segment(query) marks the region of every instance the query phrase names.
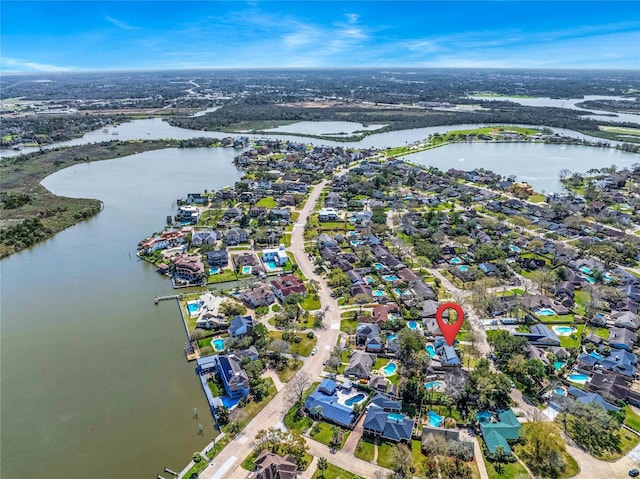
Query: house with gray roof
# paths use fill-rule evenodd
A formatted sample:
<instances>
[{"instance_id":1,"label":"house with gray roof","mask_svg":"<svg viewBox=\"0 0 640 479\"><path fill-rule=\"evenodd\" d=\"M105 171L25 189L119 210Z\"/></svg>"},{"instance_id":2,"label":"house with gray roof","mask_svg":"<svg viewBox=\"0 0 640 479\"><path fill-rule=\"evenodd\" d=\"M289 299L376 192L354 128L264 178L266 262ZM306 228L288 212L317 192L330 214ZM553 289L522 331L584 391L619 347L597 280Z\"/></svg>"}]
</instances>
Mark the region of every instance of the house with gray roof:
<instances>
[{"instance_id":1,"label":"house with gray roof","mask_svg":"<svg viewBox=\"0 0 640 479\"><path fill-rule=\"evenodd\" d=\"M630 311L624 311L622 312L615 312L611 314L611 316L613 323L616 327L621 327L629 329L636 332L640 326L640 317L632 312Z\"/></svg>"},{"instance_id":2,"label":"house with gray roof","mask_svg":"<svg viewBox=\"0 0 640 479\"><path fill-rule=\"evenodd\" d=\"M589 404L594 403L598 405L607 411L612 411L619 412L620 408L605 401L603 397L599 394L591 392L586 392L578 388L574 387L569 387L567 390L568 395L573 397L579 402L583 404Z\"/></svg>"},{"instance_id":3,"label":"house with gray roof","mask_svg":"<svg viewBox=\"0 0 640 479\"><path fill-rule=\"evenodd\" d=\"M355 376L361 379L369 379L371 369L375 363L376 359L376 355L374 354L362 351L354 351L351 355L349 365L345 368L344 373L345 376Z\"/></svg>"},{"instance_id":4,"label":"house with gray roof","mask_svg":"<svg viewBox=\"0 0 640 479\"><path fill-rule=\"evenodd\" d=\"M376 393L371 400L370 404L376 406L380 408L386 412L400 412L402 408L402 402L398 400L392 399L385 395L380 393Z\"/></svg>"},{"instance_id":5,"label":"house with gray roof","mask_svg":"<svg viewBox=\"0 0 640 479\"><path fill-rule=\"evenodd\" d=\"M238 315L232 320L228 330L229 337L241 339L248 335L251 335L253 331L253 318L250 316L242 316Z\"/></svg>"},{"instance_id":6,"label":"house with gray roof","mask_svg":"<svg viewBox=\"0 0 640 479\"><path fill-rule=\"evenodd\" d=\"M403 414L386 412L384 409L372 403L368 408L363 424L363 433L374 437L378 437L395 442L404 441L410 441L413 429L415 424L414 420L409 418Z\"/></svg>"},{"instance_id":7,"label":"house with gray roof","mask_svg":"<svg viewBox=\"0 0 640 479\"><path fill-rule=\"evenodd\" d=\"M630 352L633 350L634 343L636 338L636 333L626 328L613 327L609 330L610 332L608 341L610 346L616 348L620 349L624 349Z\"/></svg>"},{"instance_id":8,"label":"house with gray roof","mask_svg":"<svg viewBox=\"0 0 640 479\"><path fill-rule=\"evenodd\" d=\"M360 346L364 346L366 351L375 352L380 352L382 349L382 342L380 336L380 330L378 324L368 323L358 323L356 331L356 345Z\"/></svg>"},{"instance_id":9,"label":"house with gray roof","mask_svg":"<svg viewBox=\"0 0 640 479\"><path fill-rule=\"evenodd\" d=\"M328 421L344 427L352 428L358 416L354 412L352 408L338 401L338 390L340 386L330 379L326 379L305 399L305 409L314 417Z\"/></svg>"},{"instance_id":10,"label":"house with gray roof","mask_svg":"<svg viewBox=\"0 0 640 479\"><path fill-rule=\"evenodd\" d=\"M541 324L537 324L530 327L530 332L528 333L513 332L513 336L520 336L524 337L532 344L536 346L547 347L555 347L560 346L560 341L555 332L546 326Z\"/></svg>"}]
</instances>

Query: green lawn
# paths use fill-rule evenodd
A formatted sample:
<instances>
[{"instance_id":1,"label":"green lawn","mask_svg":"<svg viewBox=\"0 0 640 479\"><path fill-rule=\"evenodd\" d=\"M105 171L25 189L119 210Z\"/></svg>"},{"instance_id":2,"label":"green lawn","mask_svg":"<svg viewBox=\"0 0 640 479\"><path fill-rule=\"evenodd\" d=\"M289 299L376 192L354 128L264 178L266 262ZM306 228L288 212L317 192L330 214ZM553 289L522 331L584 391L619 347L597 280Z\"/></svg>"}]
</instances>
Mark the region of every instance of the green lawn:
<instances>
[{"instance_id":1,"label":"green lawn","mask_svg":"<svg viewBox=\"0 0 640 479\"><path fill-rule=\"evenodd\" d=\"M226 269L214 275L210 275L207 282L210 284L212 284L229 281L234 281L237 279L237 275L233 269Z\"/></svg>"},{"instance_id":2,"label":"green lawn","mask_svg":"<svg viewBox=\"0 0 640 479\"><path fill-rule=\"evenodd\" d=\"M527 473L525 469L519 462L501 464L501 473L498 473L495 468L493 463L487 460L484 454L483 439L478 438L482 452L486 468L488 473L489 479L512 479L521 474L527 477Z\"/></svg>"},{"instance_id":3,"label":"green lawn","mask_svg":"<svg viewBox=\"0 0 640 479\"><path fill-rule=\"evenodd\" d=\"M287 368L283 371L276 371L277 375L281 382L286 383L291 379L295 373L299 370L303 363L301 360L296 360L290 359L287 364Z\"/></svg>"},{"instance_id":4,"label":"green lawn","mask_svg":"<svg viewBox=\"0 0 640 479\"><path fill-rule=\"evenodd\" d=\"M311 437L315 440L329 446L333 434L331 425L323 421L319 421L315 424L317 424L319 428L318 432L311 434ZM340 448L342 448L348 437L351 430L341 428L343 433L343 439ZM317 426L315 426L310 430L312 431Z\"/></svg>"},{"instance_id":5,"label":"green lawn","mask_svg":"<svg viewBox=\"0 0 640 479\"><path fill-rule=\"evenodd\" d=\"M369 462L373 461L374 453L374 448L373 439L363 436L358 443L354 452L355 457L363 460Z\"/></svg>"},{"instance_id":6,"label":"green lawn","mask_svg":"<svg viewBox=\"0 0 640 479\"><path fill-rule=\"evenodd\" d=\"M277 205L277 203L273 197L267 197L260 199L256 204L257 207L275 208Z\"/></svg>"},{"instance_id":7,"label":"green lawn","mask_svg":"<svg viewBox=\"0 0 640 479\"><path fill-rule=\"evenodd\" d=\"M528 201L532 202L533 203L539 203L544 202L546 198L545 195L539 194L536 194L529 196Z\"/></svg>"},{"instance_id":8,"label":"green lawn","mask_svg":"<svg viewBox=\"0 0 640 479\"><path fill-rule=\"evenodd\" d=\"M389 359L383 358L378 357L372 369L373 370L379 369L384 367L385 365L389 363Z\"/></svg>"},{"instance_id":9,"label":"green lawn","mask_svg":"<svg viewBox=\"0 0 640 479\"><path fill-rule=\"evenodd\" d=\"M321 305L319 297L316 293L308 293L300 303L299 303L302 308L307 311L311 311L320 309Z\"/></svg>"},{"instance_id":10,"label":"green lawn","mask_svg":"<svg viewBox=\"0 0 640 479\"><path fill-rule=\"evenodd\" d=\"M268 395L259 402L251 401L246 404L243 408L239 408L236 420L242 428L256 416L273 398L278 393L271 377L264 380L268 383ZM223 430L228 434L230 430L231 423L223 426Z\"/></svg>"},{"instance_id":11,"label":"green lawn","mask_svg":"<svg viewBox=\"0 0 640 479\"><path fill-rule=\"evenodd\" d=\"M377 464L383 467L393 470L394 462L391 454L394 446L395 445L389 442L382 441L378 446L378 453Z\"/></svg>"},{"instance_id":12,"label":"green lawn","mask_svg":"<svg viewBox=\"0 0 640 479\"><path fill-rule=\"evenodd\" d=\"M349 319L343 318L341 321L341 325L340 330L348 334L355 334L358 322L357 319ZM349 318L351 318L351 312L349 312Z\"/></svg>"},{"instance_id":13,"label":"green lawn","mask_svg":"<svg viewBox=\"0 0 640 479\"><path fill-rule=\"evenodd\" d=\"M360 476L347 471L329 463L327 468L323 473L317 469L311 479L325 478L323 479L358 479Z\"/></svg>"},{"instance_id":14,"label":"green lawn","mask_svg":"<svg viewBox=\"0 0 640 479\"><path fill-rule=\"evenodd\" d=\"M619 450L615 452L607 452L599 456L595 456L599 459L607 461L614 461L624 456L632 449L640 443L640 438L635 434L623 428L620 428L619 432L621 439Z\"/></svg>"},{"instance_id":15,"label":"green lawn","mask_svg":"<svg viewBox=\"0 0 640 479\"><path fill-rule=\"evenodd\" d=\"M628 405L623 408L626 414L624 424L640 432L640 418Z\"/></svg>"},{"instance_id":16,"label":"green lawn","mask_svg":"<svg viewBox=\"0 0 640 479\"><path fill-rule=\"evenodd\" d=\"M296 408L294 404L286 413L283 421L286 427L300 432L306 431L313 424L313 420L307 417L300 418L297 420L295 420L295 416ZM305 392L303 396L304 401L318 386L321 382L314 382Z\"/></svg>"},{"instance_id":17,"label":"green lawn","mask_svg":"<svg viewBox=\"0 0 640 479\"><path fill-rule=\"evenodd\" d=\"M317 342L317 339L315 335L312 339L309 339L305 333L296 333L302 340L297 344L290 340L290 349L285 352L292 353L296 352L301 356L309 356L313 348ZM268 335L268 340L281 340L283 333L278 331L270 331Z\"/></svg>"}]
</instances>

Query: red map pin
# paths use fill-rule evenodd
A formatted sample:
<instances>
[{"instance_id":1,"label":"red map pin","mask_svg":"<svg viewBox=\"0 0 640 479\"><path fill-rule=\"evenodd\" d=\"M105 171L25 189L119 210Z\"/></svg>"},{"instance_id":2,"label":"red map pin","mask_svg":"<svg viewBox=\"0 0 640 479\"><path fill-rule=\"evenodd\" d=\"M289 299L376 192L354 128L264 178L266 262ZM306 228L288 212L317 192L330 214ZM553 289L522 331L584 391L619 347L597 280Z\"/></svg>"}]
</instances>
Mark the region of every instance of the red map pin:
<instances>
[{"instance_id":1,"label":"red map pin","mask_svg":"<svg viewBox=\"0 0 640 479\"><path fill-rule=\"evenodd\" d=\"M455 339L461 327L464 320L464 313L461 307L458 304L451 302L440 305L436 312L436 319L440 329L448 345L452 346ZM457 321L452 324L448 323L443 317L443 312L449 309L451 309L455 311L457 315Z\"/></svg>"}]
</instances>

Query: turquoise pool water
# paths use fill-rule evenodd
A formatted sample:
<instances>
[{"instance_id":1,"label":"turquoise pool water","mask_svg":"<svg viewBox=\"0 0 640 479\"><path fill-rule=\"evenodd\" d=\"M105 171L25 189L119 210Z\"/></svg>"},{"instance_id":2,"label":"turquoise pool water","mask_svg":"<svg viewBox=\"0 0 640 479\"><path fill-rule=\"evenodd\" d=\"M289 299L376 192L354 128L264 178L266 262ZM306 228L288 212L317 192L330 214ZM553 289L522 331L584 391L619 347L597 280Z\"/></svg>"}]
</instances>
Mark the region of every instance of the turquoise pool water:
<instances>
[{"instance_id":1,"label":"turquoise pool water","mask_svg":"<svg viewBox=\"0 0 640 479\"><path fill-rule=\"evenodd\" d=\"M479 411L477 414L477 420L481 422L485 422L490 420L493 416L492 412L486 411Z\"/></svg>"},{"instance_id":2,"label":"turquoise pool water","mask_svg":"<svg viewBox=\"0 0 640 479\"><path fill-rule=\"evenodd\" d=\"M219 338L213 340L212 343L213 346L216 351L220 351L224 350L224 339Z\"/></svg>"},{"instance_id":3,"label":"turquoise pool water","mask_svg":"<svg viewBox=\"0 0 640 479\"><path fill-rule=\"evenodd\" d=\"M599 360L603 358L604 357L600 354L594 351L592 351L589 355L594 358Z\"/></svg>"},{"instance_id":4,"label":"turquoise pool water","mask_svg":"<svg viewBox=\"0 0 640 479\"><path fill-rule=\"evenodd\" d=\"M187 303L187 309L189 313L194 313L199 311L200 307L200 305L196 303Z\"/></svg>"},{"instance_id":5,"label":"turquoise pool water","mask_svg":"<svg viewBox=\"0 0 640 479\"><path fill-rule=\"evenodd\" d=\"M579 270L584 273L588 275L592 275L593 273L593 271L589 268L585 266L581 266L580 268L579 266Z\"/></svg>"},{"instance_id":6,"label":"turquoise pool water","mask_svg":"<svg viewBox=\"0 0 640 479\"><path fill-rule=\"evenodd\" d=\"M552 329L555 331L557 335L562 336L568 336L574 333L576 330L575 328L567 326L552 326Z\"/></svg>"},{"instance_id":7,"label":"turquoise pool water","mask_svg":"<svg viewBox=\"0 0 640 479\"><path fill-rule=\"evenodd\" d=\"M512 245L510 245L510 249L514 252L516 253L520 253L521 251L521 250L518 246Z\"/></svg>"},{"instance_id":8,"label":"turquoise pool water","mask_svg":"<svg viewBox=\"0 0 640 479\"><path fill-rule=\"evenodd\" d=\"M461 265L457 267L459 268L458 269L463 272L468 270L468 266L466 265Z\"/></svg>"},{"instance_id":9,"label":"turquoise pool water","mask_svg":"<svg viewBox=\"0 0 640 479\"><path fill-rule=\"evenodd\" d=\"M394 275L386 275L382 278L386 281L391 282L399 280L399 277L398 277Z\"/></svg>"},{"instance_id":10,"label":"turquoise pool water","mask_svg":"<svg viewBox=\"0 0 640 479\"><path fill-rule=\"evenodd\" d=\"M363 400L366 396L363 394L357 394L357 395L350 398L345 401L345 405L350 407L359 402Z\"/></svg>"},{"instance_id":11,"label":"turquoise pool water","mask_svg":"<svg viewBox=\"0 0 640 479\"><path fill-rule=\"evenodd\" d=\"M362 243L361 242L360 240L352 240L351 239L350 244L354 246L358 246Z\"/></svg>"},{"instance_id":12,"label":"turquoise pool water","mask_svg":"<svg viewBox=\"0 0 640 479\"><path fill-rule=\"evenodd\" d=\"M536 313L537 315L544 316L551 316L556 314L552 309L546 308L540 308Z\"/></svg>"},{"instance_id":13,"label":"turquoise pool water","mask_svg":"<svg viewBox=\"0 0 640 479\"><path fill-rule=\"evenodd\" d=\"M444 385L443 382L439 381L431 381L426 383L425 384L425 388L428 390L439 390L443 389Z\"/></svg>"},{"instance_id":14,"label":"turquoise pool water","mask_svg":"<svg viewBox=\"0 0 640 479\"><path fill-rule=\"evenodd\" d=\"M376 297L382 297L384 295L384 291L380 290L374 290L372 293L373 296Z\"/></svg>"},{"instance_id":15,"label":"turquoise pool water","mask_svg":"<svg viewBox=\"0 0 640 479\"><path fill-rule=\"evenodd\" d=\"M430 357L434 357L436 354L436 352L434 346L430 344L428 344L425 349Z\"/></svg>"},{"instance_id":16,"label":"turquoise pool water","mask_svg":"<svg viewBox=\"0 0 640 479\"><path fill-rule=\"evenodd\" d=\"M556 388L554 392L555 392L556 395L563 396L565 395L565 389L561 387L557 387L559 388Z\"/></svg>"},{"instance_id":17,"label":"turquoise pool water","mask_svg":"<svg viewBox=\"0 0 640 479\"><path fill-rule=\"evenodd\" d=\"M242 269L242 274L251 274L252 272L252 267L250 266L243 266Z\"/></svg>"},{"instance_id":18,"label":"turquoise pool water","mask_svg":"<svg viewBox=\"0 0 640 479\"><path fill-rule=\"evenodd\" d=\"M364 279L367 284L371 284L375 282L375 281L372 277L368 276L367 275Z\"/></svg>"},{"instance_id":19,"label":"turquoise pool water","mask_svg":"<svg viewBox=\"0 0 640 479\"><path fill-rule=\"evenodd\" d=\"M395 374L397 370L397 364L393 362L389 362L384 368L382 368L383 373L387 376L391 376Z\"/></svg>"},{"instance_id":20,"label":"turquoise pool water","mask_svg":"<svg viewBox=\"0 0 640 479\"><path fill-rule=\"evenodd\" d=\"M214 275L219 273L220 269L217 267L213 267L215 268L210 268L209 273L210 271L210 275Z\"/></svg>"},{"instance_id":21,"label":"turquoise pool water","mask_svg":"<svg viewBox=\"0 0 640 479\"><path fill-rule=\"evenodd\" d=\"M406 291L401 291L400 289L396 288L394 288L393 291L396 295L407 295L410 294Z\"/></svg>"},{"instance_id":22,"label":"turquoise pool water","mask_svg":"<svg viewBox=\"0 0 640 479\"><path fill-rule=\"evenodd\" d=\"M581 277L585 279L591 284L595 284L595 279L593 277L586 275L578 275Z\"/></svg>"},{"instance_id":23,"label":"turquoise pool water","mask_svg":"<svg viewBox=\"0 0 640 479\"><path fill-rule=\"evenodd\" d=\"M576 382L584 382L588 381L589 377L587 375L578 373L573 373L575 374L570 374L568 377L569 381Z\"/></svg>"},{"instance_id":24,"label":"turquoise pool water","mask_svg":"<svg viewBox=\"0 0 640 479\"><path fill-rule=\"evenodd\" d=\"M462 261L459 257L455 257L450 260L451 265L452 264L458 264L462 263Z\"/></svg>"},{"instance_id":25,"label":"turquoise pool water","mask_svg":"<svg viewBox=\"0 0 640 479\"><path fill-rule=\"evenodd\" d=\"M439 427L441 426L443 421L443 417L439 415L435 412L434 411L430 411L426 414L428 415L429 424L434 427Z\"/></svg>"},{"instance_id":26,"label":"turquoise pool water","mask_svg":"<svg viewBox=\"0 0 640 479\"><path fill-rule=\"evenodd\" d=\"M394 420L398 421L402 421L404 420L404 416L402 414L390 413L388 414L388 418Z\"/></svg>"},{"instance_id":27,"label":"turquoise pool water","mask_svg":"<svg viewBox=\"0 0 640 479\"><path fill-rule=\"evenodd\" d=\"M416 330L418 327L418 323L415 321L409 321L407 324L407 326L410 328L408 329Z\"/></svg>"},{"instance_id":28,"label":"turquoise pool water","mask_svg":"<svg viewBox=\"0 0 640 479\"><path fill-rule=\"evenodd\" d=\"M387 341L392 340L397 338L397 334L395 333L393 333L387 336Z\"/></svg>"},{"instance_id":29,"label":"turquoise pool water","mask_svg":"<svg viewBox=\"0 0 640 479\"><path fill-rule=\"evenodd\" d=\"M560 370L566 363L567 362L559 361L555 361L554 364L554 369L556 370Z\"/></svg>"},{"instance_id":30,"label":"turquoise pool water","mask_svg":"<svg viewBox=\"0 0 640 479\"><path fill-rule=\"evenodd\" d=\"M381 270L385 267L380 263L374 263L373 265L375 269L380 270Z\"/></svg>"}]
</instances>

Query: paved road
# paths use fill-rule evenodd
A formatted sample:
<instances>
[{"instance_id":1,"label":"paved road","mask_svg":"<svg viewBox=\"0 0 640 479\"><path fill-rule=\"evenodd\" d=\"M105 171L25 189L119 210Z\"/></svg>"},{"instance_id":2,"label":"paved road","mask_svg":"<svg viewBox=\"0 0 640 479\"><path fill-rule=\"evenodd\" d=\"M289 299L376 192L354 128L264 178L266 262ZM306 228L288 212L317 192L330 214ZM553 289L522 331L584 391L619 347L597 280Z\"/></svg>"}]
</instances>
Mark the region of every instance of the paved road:
<instances>
[{"instance_id":1,"label":"paved road","mask_svg":"<svg viewBox=\"0 0 640 479\"><path fill-rule=\"evenodd\" d=\"M297 375L307 374L312 381L318 377L323 368L323 362L328 356L330 351L337 342L340 331L340 309L324 279L314 272L314 267L304 249L304 226L328 180L326 180L314 187L293 228L291 242L292 246L288 248L292 252L301 271L307 278L316 280L319 286L318 292L322 306L326 308L325 319L325 329L317 332L317 354L306 359ZM248 472L240 467L241 461L252 452L254 439L260 430L276 426L292 404L285 389L279 391L276 395L265 407L244 429L214 460L199 476L204 479L217 479L217 472L222 468L226 469L223 474L223 478L245 478ZM374 476L376 470L388 471L340 452L331 455L325 445L307 439L310 449L309 454L325 456L332 463L368 478Z\"/></svg>"}]
</instances>

